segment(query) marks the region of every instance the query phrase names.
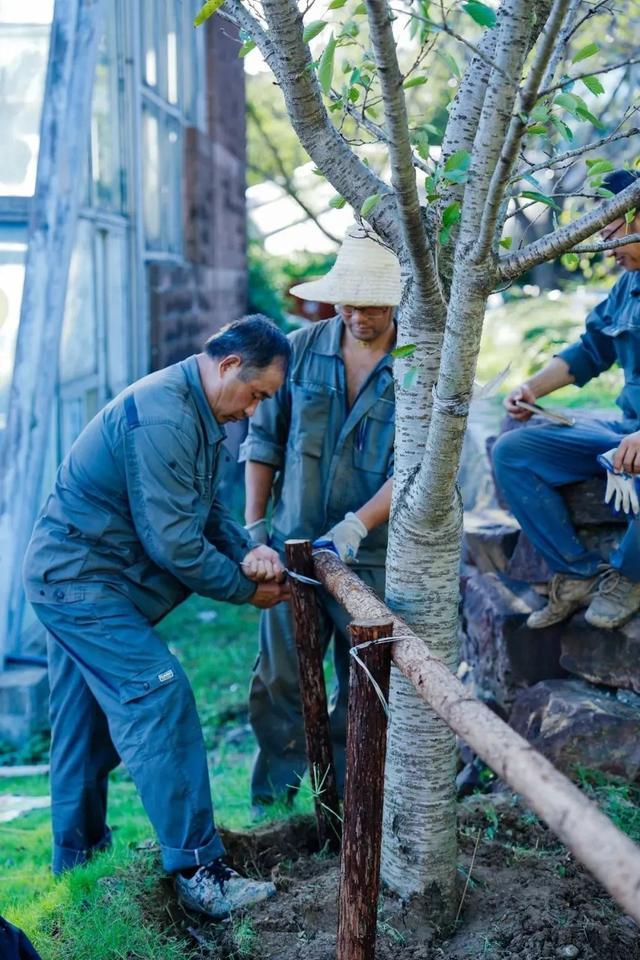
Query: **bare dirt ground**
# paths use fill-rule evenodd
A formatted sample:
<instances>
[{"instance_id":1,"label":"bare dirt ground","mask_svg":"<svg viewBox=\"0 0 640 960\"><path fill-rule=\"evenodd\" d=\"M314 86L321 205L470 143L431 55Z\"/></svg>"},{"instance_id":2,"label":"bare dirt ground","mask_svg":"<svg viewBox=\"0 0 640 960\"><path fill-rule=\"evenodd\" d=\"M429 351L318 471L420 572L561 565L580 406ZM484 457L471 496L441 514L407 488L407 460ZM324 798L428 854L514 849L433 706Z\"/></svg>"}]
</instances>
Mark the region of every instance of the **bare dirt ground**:
<instances>
[{"instance_id":1,"label":"bare dirt ground","mask_svg":"<svg viewBox=\"0 0 640 960\"><path fill-rule=\"evenodd\" d=\"M640 960L640 933L632 920L625 916L546 828L533 816L522 811L510 797L485 797L460 804L459 897L463 905L457 922L442 931L424 921L424 905L417 901L407 904L385 891L379 902L377 960L557 960ZM228 833L224 837L232 864L246 873L274 878L279 894L241 919L223 925L188 923L202 957L267 958L274 960L332 960L335 956L336 909L339 869L337 858L316 852L313 822L306 818L295 818L245 833Z\"/></svg>"}]
</instances>

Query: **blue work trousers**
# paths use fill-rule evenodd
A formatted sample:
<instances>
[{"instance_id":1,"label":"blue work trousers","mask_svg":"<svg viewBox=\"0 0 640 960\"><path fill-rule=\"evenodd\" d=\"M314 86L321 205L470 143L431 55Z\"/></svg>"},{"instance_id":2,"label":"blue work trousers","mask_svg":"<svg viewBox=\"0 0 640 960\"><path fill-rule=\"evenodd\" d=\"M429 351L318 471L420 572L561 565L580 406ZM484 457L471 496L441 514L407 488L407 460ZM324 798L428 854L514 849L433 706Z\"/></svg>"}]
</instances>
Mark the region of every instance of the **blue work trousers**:
<instances>
[{"instance_id":1,"label":"blue work trousers","mask_svg":"<svg viewBox=\"0 0 640 960\"><path fill-rule=\"evenodd\" d=\"M110 845L110 833L106 820L108 775L123 759L159 839L164 867L169 873L208 863L225 852L214 825L205 745L191 687L183 669L149 621L125 598L107 586L92 603L84 599L81 584L58 592L63 596L60 603L34 604L34 610L48 632L51 727L51 783L54 874L86 861L92 853Z\"/></svg>"},{"instance_id":2,"label":"blue work trousers","mask_svg":"<svg viewBox=\"0 0 640 960\"><path fill-rule=\"evenodd\" d=\"M605 490L605 470L597 461L597 456L619 445L623 437L637 429L637 425L613 420L593 420L584 418L571 427L549 425L520 427L502 435L495 444L492 455L497 482L512 512L535 547L543 556L551 570L572 576L587 578L596 574L603 567L603 560L598 554L584 546L577 535L559 487L595 476L601 476L603 498ZM609 564L633 581L640 581L640 520L631 520L619 547L609 557Z\"/></svg>"}]
</instances>

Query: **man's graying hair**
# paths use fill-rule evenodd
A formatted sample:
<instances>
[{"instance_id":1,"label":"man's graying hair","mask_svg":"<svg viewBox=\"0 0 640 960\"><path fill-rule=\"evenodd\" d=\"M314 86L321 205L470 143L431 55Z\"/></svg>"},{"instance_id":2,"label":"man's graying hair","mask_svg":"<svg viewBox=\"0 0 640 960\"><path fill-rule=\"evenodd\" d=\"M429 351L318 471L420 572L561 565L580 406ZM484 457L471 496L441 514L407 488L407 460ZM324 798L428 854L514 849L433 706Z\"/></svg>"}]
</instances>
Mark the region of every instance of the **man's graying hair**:
<instances>
[{"instance_id":1,"label":"man's graying hair","mask_svg":"<svg viewBox=\"0 0 640 960\"><path fill-rule=\"evenodd\" d=\"M225 326L206 341L203 351L212 359L220 359L232 355L240 356L244 368L239 375L245 380L249 379L254 371L265 369L273 362L279 360L286 371L291 353L291 347L288 339L274 323L262 314L255 314L240 319Z\"/></svg>"}]
</instances>

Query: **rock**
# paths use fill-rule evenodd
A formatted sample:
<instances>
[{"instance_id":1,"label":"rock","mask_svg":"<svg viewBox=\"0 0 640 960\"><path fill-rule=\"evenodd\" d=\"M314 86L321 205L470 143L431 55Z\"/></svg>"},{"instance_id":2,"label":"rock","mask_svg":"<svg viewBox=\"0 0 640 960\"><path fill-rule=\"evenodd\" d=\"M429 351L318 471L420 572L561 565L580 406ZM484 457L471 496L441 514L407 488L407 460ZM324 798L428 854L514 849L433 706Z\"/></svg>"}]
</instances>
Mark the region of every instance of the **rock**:
<instances>
[{"instance_id":1,"label":"rock","mask_svg":"<svg viewBox=\"0 0 640 960\"><path fill-rule=\"evenodd\" d=\"M519 537L520 529L516 520L505 511L498 508L488 508L482 510L465 513L464 522L463 560L474 565L481 572L506 572L511 557Z\"/></svg>"},{"instance_id":2,"label":"rock","mask_svg":"<svg viewBox=\"0 0 640 960\"><path fill-rule=\"evenodd\" d=\"M552 574L543 557L538 553L525 533L521 532L508 565L507 571L510 578L533 583L546 583L551 578Z\"/></svg>"},{"instance_id":3,"label":"rock","mask_svg":"<svg viewBox=\"0 0 640 960\"><path fill-rule=\"evenodd\" d=\"M560 662L566 670L590 682L616 688L623 688L640 694L640 616L636 616L627 624L617 630L604 630L592 627L586 621L583 613L574 615L567 624L563 635Z\"/></svg>"},{"instance_id":4,"label":"rock","mask_svg":"<svg viewBox=\"0 0 640 960\"><path fill-rule=\"evenodd\" d=\"M623 777L628 780L636 780L640 772L640 710L618 701L612 693L599 690L579 680L546 680L518 693L511 709L509 724L560 769L569 775L580 766Z\"/></svg>"},{"instance_id":5,"label":"rock","mask_svg":"<svg viewBox=\"0 0 640 960\"><path fill-rule=\"evenodd\" d=\"M579 955L579 950L574 944L570 944L565 946L558 948L557 952L557 956L563 960L575 960Z\"/></svg>"},{"instance_id":6,"label":"rock","mask_svg":"<svg viewBox=\"0 0 640 960\"><path fill-rule=\"evenodd\" d=\"M542 679L561 677L566 674L560 663L562 625L534 631L526 627L525 621L529 613L546 602L530 586L495 573L479 574L467 580L464 592L463 611L462 658L472 667L475 690L483 699L495 701L498 708L508 710L518 690Z\"/></svg>"},{"instance_id":7,"label":"rock","mask_svg":"<svg viewBox=\"0 0 640 960\"><path fill-rule=\"evenodd\" d=\"M560 489L567 503L573 521L576 526L619 525L626 525L628 521L623 515L615 513L610 506L604 503L605 481L604 477L592 477L578 483L562 486Z\"/></svg>"}]
</instances>

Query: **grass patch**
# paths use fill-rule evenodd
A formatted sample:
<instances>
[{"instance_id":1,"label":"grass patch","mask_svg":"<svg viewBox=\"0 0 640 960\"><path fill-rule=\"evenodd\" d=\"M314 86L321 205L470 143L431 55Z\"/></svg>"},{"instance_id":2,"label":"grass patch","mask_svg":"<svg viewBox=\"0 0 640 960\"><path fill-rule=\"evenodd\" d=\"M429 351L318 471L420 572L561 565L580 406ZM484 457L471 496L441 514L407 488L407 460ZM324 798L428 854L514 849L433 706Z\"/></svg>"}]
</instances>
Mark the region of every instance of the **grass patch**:
<instances>
[{"instance_id":1,"label":"grass patch","mask_svg":"<svg viewBox=\"0 0 640 960\"><path fill-rule=\"evenodd\" d=\"M110 777L109 821L114 837L113 848L87 865L56 880L50 874L51 844L49 810L36 810L0 826L0 913L25 930L45 960L183 960L204 955L191 936L175 921L168 907L172 899L169 886L163 885L158 859L143 848L156 838L126 770L120 766ZM192 597L158 627L173 652L180 658L191 680L202 721L209 760L217 824L232 829L243 829L251 824L249 777L255 744L248 723L246 704L249 678L257 654L258 610ZM48 795L49 787L47 777L2 779L0 788L5 794ZM252 930L241 927L234 932L236 956L249 956ZM309 812L313 807L309 789L304 784L296 804L296 812ZM269 812L268 819L284 816L290 811L282 805Z\"/></svg>"}]
</instances>

